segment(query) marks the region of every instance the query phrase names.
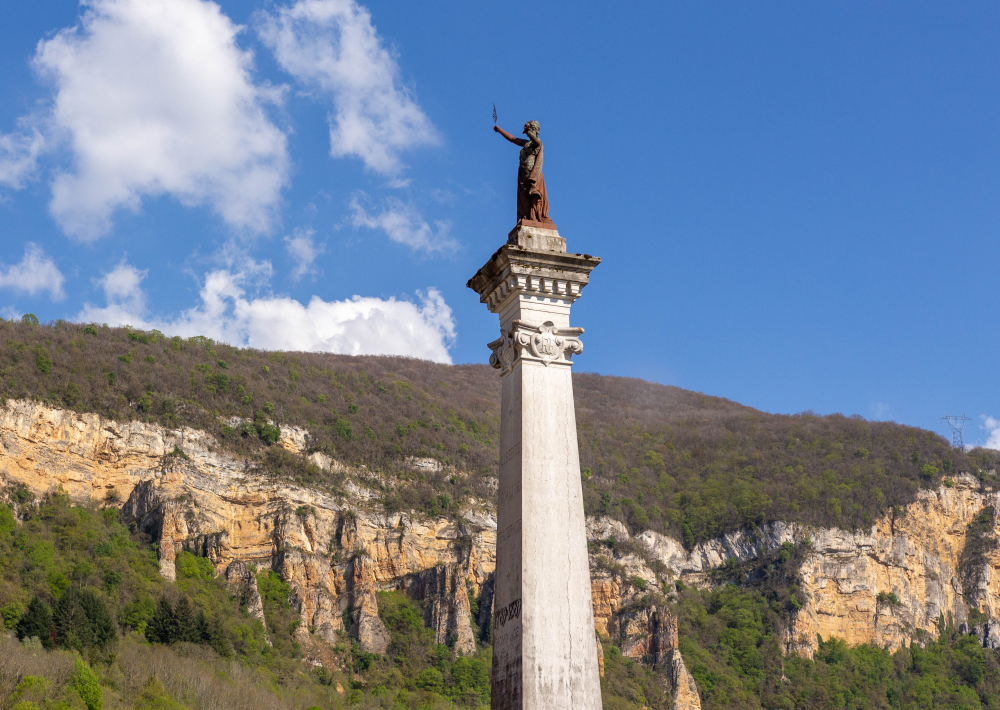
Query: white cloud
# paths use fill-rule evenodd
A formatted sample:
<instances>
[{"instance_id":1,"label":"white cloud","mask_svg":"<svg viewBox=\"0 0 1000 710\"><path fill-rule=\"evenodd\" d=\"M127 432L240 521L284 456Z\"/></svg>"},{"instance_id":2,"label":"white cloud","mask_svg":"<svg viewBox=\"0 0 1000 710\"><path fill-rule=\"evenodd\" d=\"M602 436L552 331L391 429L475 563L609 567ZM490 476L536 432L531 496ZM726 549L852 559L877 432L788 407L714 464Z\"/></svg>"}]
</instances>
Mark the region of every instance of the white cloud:
<instances>
[{"instance_id":1,"label":"white cloud","mask_svg":"<svg viewBox=\"0 0 1000 710\"><path fill-rule=\"evenodd\" d=\"M124 314L140 314L145 310L146 304L145 294L140 285L148 274L147 270L140 270L128 264L123 260L110 272L95 281L104 289L106 302L109 308L116 309Z\"/></svg>"},{"instance_id":2,"label":"white cloud","mask_svg":"<svg viewBox=\"0 0 1000 710\"><path fill-rule=\"evenodd\" d=\"M8 134L0 134L0 184L15 189L21 189L26 181L34 174L37 164L37 159L45 146L45 142L40 132L35 128L29 126L27 120L22 120L20 128L16 133Z\"/></svg>"},{"instance_id":3,"label":"white cloud","mask_svg":"<svg viewBox=\"0 0 1000 710\"><path fill-rule=\"evenodd\" d=\"M987 432L987 441L983 444L983 448L987 448L1000 450L1000 421L990 416L983 415L983 427Z\"/></svg>"},{"instance_id":4,"label":"white cloud","mask_svg":"<svg viewBox=\"0 0 1000 710\"><path fill-rule=\"evenodd\" d=\"M265 104L281 101L281 90L254 83L251 75L252 55L235 45L239 30L215 3L199 0L152 2L145 0L86 0L79 26L63 30L38 45L34 66L56 86L50 124L59 136L68 139L74 158L74 170L58 174L53 181L52 214L67 234L88 241L108 232L115 209L139 210L143 196L171 195L187 206L209 205L231 226L254 233L274 227L281 188L287 183L288 165L285 135L267 119Z\"/></svg>"},{"instance_id":5,"label":"white cloud","mask_svg":"<svg viewBox=\"0 0 1000 710\"><path fill-rule=\"evenodd\" d=\"M458 248L458 243L450 237L451 222L447 221L435 221L436 231L426 222L412 203L405 203L394 197L389 197L384 200L383 209L376 214L369 212L362 204L362 200L366 197L362 192L354 196L350 202L351 222L355 226L383 230L391 240L411 247L416 250L435 251L452 251Z\"/></svg>"},{"instance_id":6,"label":"white cloud","mask_svg":"<svg viewBox=\"0 0 1000 710\"><path fill-rule=\"evenodd\" d=\"M887 419L890 411L890 406L884 402L878 401L874 401L870 403L869 407L872 419L877 420L883 420Z\"/></svg>"},{"instance_id":7,"label":"white cloud","mask_svg":"<svg viewBox=\"0 0 1000 710\"><path fill-rule=\"evenodd\" d=\"M325 246L315 244L313 238L314 230L307 229L305 230L295 230L294 236L285 236L286 250L296 263L292 273L293 280L299 281L304 276L318 273L313 265L317 257L325 251Z\"/></svg>"},{"instance_id":8,"label":"white cloud","mask_svg":"<svg viewBox=\"0 0 1000 710\"><path fill-rule=\"evenodd\" d=\"M46 256L42 248L30 242L25 245L24 255L20 263L4 267L0 266L0 288L7 288L34 296L38 293L48 291L52 301L62 300L64 296L63 287L64 277L52 259Z\"/></svg>"},{"instance_id":9,"label":"white cloud","mask_svg":"<svg viewBox=\"0 0 1000 710\"><path fill-rule=\"evenodd\" d=\"M144 273L122 263L112 273L132 269L131 276L110 279L113 289L108 286L110 273L103 281L109 304L102 309L87 304L77 317L80 321L131 325L186 336L203 335L236 345L268 349L333 352L356 355L367 354L401 355L450 363L448 348L455 338L455 326L450 308L436 289L428 289L425 295L418 291L419 304L404 300L355 297L347 300L327 302L314 295L307 305L286 297L247 298L243 275L219 269L206 275L199 305L171 319L146 317L139 284Z\"/></svg>"},{"instance_id":10,"label":"white cloud","mask_svg":"<svg viewBox=\"0 0 1000 710\"><path fill-rule=\"evenodd\" d=\"M258 33L265 44L272 49L281 67L301 82L333 101L334 108L330 118L331 155L335 157L359 156L368 168L384 174L394 174L400 169L399 150L439 141L434 128L409 91L401 82L395 56L384 45L377 33L369 11L352 0L300 0L291 6L278 6L273 14L262 11L255 15Z\"/></svg>"}]
</instances>

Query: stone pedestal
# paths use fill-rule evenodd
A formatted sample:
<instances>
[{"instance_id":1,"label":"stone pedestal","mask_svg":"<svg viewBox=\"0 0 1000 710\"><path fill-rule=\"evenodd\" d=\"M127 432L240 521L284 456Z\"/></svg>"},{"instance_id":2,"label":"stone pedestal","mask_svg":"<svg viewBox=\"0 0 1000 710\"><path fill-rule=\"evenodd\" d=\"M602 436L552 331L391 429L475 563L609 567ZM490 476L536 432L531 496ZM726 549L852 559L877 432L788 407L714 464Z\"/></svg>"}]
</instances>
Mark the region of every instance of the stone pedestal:
<instances>
[{"instance_id":1,"label":"stone pedestal","mask_svg":"<svg viewBox=\"0 0 1000 710\"><path fill-rule=\"evenodd\" d=\"M601 259L587 255L566 254L565 240L554 230L519 224L511 233L507 242L467 284L500 320L500 338L489 344L491 365L500 370L502 386L496 577L493 628L492 710L598 710L602 708L571 373L571 355L582 353L581 328L570 327L570 309Z\"/></svg>"}]
</instances>

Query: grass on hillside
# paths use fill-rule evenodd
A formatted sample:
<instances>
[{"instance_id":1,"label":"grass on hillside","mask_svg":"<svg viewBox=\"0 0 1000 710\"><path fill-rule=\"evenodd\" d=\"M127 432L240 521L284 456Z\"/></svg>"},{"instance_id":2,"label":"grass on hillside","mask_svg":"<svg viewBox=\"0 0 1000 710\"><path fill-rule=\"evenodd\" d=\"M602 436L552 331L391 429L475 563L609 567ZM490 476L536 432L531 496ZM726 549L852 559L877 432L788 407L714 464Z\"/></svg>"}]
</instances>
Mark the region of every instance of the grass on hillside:
<instances>
[{"instance_id":1,"label":"grass on hillside","mask_svg":"<svg viewBox=\"0 0 1000 710\"><path fill-rule=\"evenodd\" d=\"M235 348L200 337L184 339L127 329L59 322L48 326L4 321L0 323L0 397L27 398L120 420L139 419L172 427L193 426L215 433L224 448L256 461L264 470L312 485L334 485L335 477L277 449L275 423L306 427L311 434L310 448L387 475L382 504L388 508L422 510L430 514L455 514L469 496L491 500L497 474L499 427L499 377L486 365L447 366L408 358L272 352ZM727 531L776 519L851 529L870 525L879 515L913 501L920 487L937 487L957 472L970 472L992 485L1000 453L983 449L961 452L935 433L890 422L869 422L859 417L767 414L724 399L634 379L576 373L574 380L585 503L589 514L606 514L624 521L632 530L651 529L673 535L688 547ZM447 466L441 472L415 472L405 464L410 456L435 457ZM244 421L235 427L226 422L235 416Z\"/></svg>"},{"instance_id":2,"label":"grass on hillside","mask_svg":"<svg viewBox=\"0 0 1000 710\"><path fill-rule=\"evenodd\" d=\"M393 640L385 657L363 652L343 634L332 650L333 667L309 670L301 661L304 653L293 635L301 620L289 604L290 588L272 570L259 570L255 579L263 601L267 630L248 614L239 590L230 591L207 559L182 551L176 559L176 584L161 578L154 546L119 524L117 509L73 505L66 495L57 492L35 501L23 488L6 491L24 521L19 523L8 506L0 505L0 710L62 710L85 707L96 710L95 698L112 708L220 710L268 707L276 710L357 708L440 709L488 707L490 696L490 649L486 646L467 658L435 642L420 607L401 592L379 593L379 610ZM662 709L663 705L649 702L660 681L653 671L619 658L610 664L606 696L616 710Z\"/></svg>"}]
</instances>

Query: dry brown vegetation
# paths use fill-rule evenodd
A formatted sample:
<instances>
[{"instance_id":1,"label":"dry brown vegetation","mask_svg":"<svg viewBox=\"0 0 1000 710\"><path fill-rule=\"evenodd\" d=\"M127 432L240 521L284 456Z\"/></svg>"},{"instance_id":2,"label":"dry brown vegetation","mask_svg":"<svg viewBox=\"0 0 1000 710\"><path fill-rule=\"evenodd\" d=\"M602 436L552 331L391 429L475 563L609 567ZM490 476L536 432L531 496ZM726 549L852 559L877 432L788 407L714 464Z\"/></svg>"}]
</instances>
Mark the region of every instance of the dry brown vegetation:
<instances>
[{"instance_id":1,"label":"dry brown vegetation","mask_svg":"<svg viewBox=\"0 0 1000 710\"><path fill-rule=\"evenodd\" d=\"M334 485L335 479L269 446L275 435L269 422L307 427L312 447L348 464L362 464L399 481L386 490L385 506L455 513L463 497L489 495L489 479L497 475L499 384L496 372L484 365L447 366L407 358L271 352L235 348L203 338L169 338L157 333L59 322L45 327L4 321L0 325L0 396L31 398L116 419L139 419L171 426L191 425L215 433L224 447L255 460L268 471L314 485ZM857 417L767 414L721 398L633 379L579 373L574 376L585 499L589 513L615 516L633 527L669 532L689 545L727 530L777 519L850 528L869 525L879 514L911 502L920 486L935 486L961 470L993 482L998 459L996 451L956 451L937 434L889 422L869 422ZM469 476L415 473L404 464L408 456L433 457ZM230 427L225 420L241 417L245 424Z\"/></svg>"},{"instance_id":2,"label":"dry brown vegetation","mask_svg":"<svg viewBox=\"0 0 1000 710\"><path fill-rule=\"evenodd\" d=\"M104 708L180 708L178 701L183 707L199 710L243 710L247 708L270 708L274 710L294 710L311 706L338 707L345 705L332 687L308 682L278 685L265 669L248 667L238 661L221 659L210 650L187 644L172 646L150 645L136 638L127 638L120 643L113 658L108 663L95 663L92 667L102 686ZM47 651L39 646L0 636L0 707L40 707L84 707L73 686L75 655L69 651L57 650ZM24 681L28 677L41 682Z\"/></svg>"}]
</instances>

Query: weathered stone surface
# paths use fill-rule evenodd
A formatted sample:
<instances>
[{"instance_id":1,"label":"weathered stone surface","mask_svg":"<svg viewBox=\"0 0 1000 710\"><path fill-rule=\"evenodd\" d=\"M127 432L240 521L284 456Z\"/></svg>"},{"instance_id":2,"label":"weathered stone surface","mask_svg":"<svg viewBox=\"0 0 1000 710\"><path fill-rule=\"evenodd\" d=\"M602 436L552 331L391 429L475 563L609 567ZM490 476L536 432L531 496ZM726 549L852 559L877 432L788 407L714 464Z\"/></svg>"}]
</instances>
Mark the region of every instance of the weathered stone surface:
<instances>
[{"instance_id":1,"label":"weathered stone surface","mask_svg":"<svg viewBox=\"0 0 1000 710\"><path fill-rule=\"evenodd\" d=\"M756 530L737 532L699 545L688 554L676 540L648 530L634 537L667 566L673 575L695 585L705 583L705 571L730 559L749 560L786 542L812 541L812 549L801 566L802 582L798 596L803 605L785 639L787 651L812 655L818 636L843 638L850 644L870 643L894 649L910 641L917 628L934 633L940 614L951 614L957 624L967 619L969 609L962 594L968 591L982 612L995 618L1000 607L1000 553L993 552L983 570L973 576L973 589L963 590L959 568L968 523L987 505L998 505L997 494L982 490L976 478L962 475L954 477L952 485L918 492L918 498L899 515L880 518L870 529L854 533L837 529L810 528L777 522ZM894 594L900 603L878 602L878 594Z\"/></svg>"},{"instance_id":2,"label":"weathered stone surface","mask_svg":"<svg viewBox=\"0 0 1000 710\"><path fill-rule=\"evenodd\" d=\"M679 650L673 649L670 656L671 670L671 677L673 688L673 710L700 710L701 706L696 684L694 679L688 671Z\"/></svg>"},{"instance_id":3,"label":"weathered stone surface","mask_svg":"<svg viewBox=\"0 0 1000 710\"><path fill-rule=\"evenodd\" d=\"M977 625L970 631L978 636L984 648L995 650L1000 649L1000 623L994 619L989 619L988 621ZM963 633L970 633L968 626L963 624L967 630Z\"/></svg>"},{"instance_id":4,"label":"weathered stone surface","mask_svg":"<svg viewBox=\"0 0 1000 710\"><path fill-rule=\"evenodd\" d=\"M594 618L589 590L590 578L570 358L582 352L581 329L570 327L570 309L600 259L565 254L564 240L553 230L551 236L524 232L523 241L502 247L469 283L492 312L499 316L501 337L490 344L490 364L501 371L501 411L499 483L497 510L498 525L493 635L492 710L598 710L602 706L597 653L593 642Z\"/></svg>"},{"instance_id":5,"label":"weathered stone surface","mask_svg":"<svg viewBox=\"0 0 1000 710\"><path fill-rule=\"evenodd\" d=\"M0 414L0 483L24 483L39 495L60 485L76 500L103 499L107 490L115 490L123 501L120 518L159 544L162 574L173 577L175 554L185 548L211 559L219 574L248 581L249 565L277 571L292 588L290 600L304 621L295 634L306 651L306 664L336 665L338 661L320 640L336 645L350 630L368 651L379 652L388 641L378 616L377 591L394 589L411 590L416 580L422 580L432 627L462 652L471 652L477 634L487 629L494 614L496 516L487 505L473 505L462 510L462 523L405 513L385 514L352 498L349 503L319 492L280 482L215 449L214 439L197 431L176 432L145 424L123 424L25 402L11 402ZM639 591L618 577L599 570L592 582L595 627L621 645L620 627L627 627L625 649L641 658L652 648L661 648L659 626L638 614L623 625L615 619L626 605L639 598ZM636 556L617 559L633 575L659 585L658 577ZM599 523L624 540L629 535L620 522ZM479 618L469 619L469 592L479 600ZM248 603L248 609L262 611L258 595ZM346 611L353 611L352 629L343 627ZM328 467L355 474L337 462L322 462ZM370 473L356 477L354 485L361 490ZM184 455L169 455L178 448Z\"/></svg>"},{"instance_id":6,"label":"weathered stone surface","mask_svg":"<svg viewBox=\"0 0 1000 710\"><path fill-rule=\"evenodd\" d=\"M162 575L173 580L175 554L185 547L208 557L221 575L235 561L277 570L292 587L292 602L302 615L304 629L333 644L343 630L343 615L357 596L356 631L373 650L384 645L378 626L376 591L403 587L412 575L444 565L451 569L457 598L452 602L456 642L467 650L473 636L468 616L467 582L476 595L495 567L495 519L489 509L468 508L463 525L447 519L428 519L405 514L387 515L343 502L320 492L280 482L215 449L214 439L194 430L171 431L151 424L114 422L29 402L13 401L0 410L0 481L26 484L39 495L60 486L76 500L103 500L110 489L125 501L120 518L158 543ZM291 448L308 439L304 430L282 433ZM364 555L365 564L353 566L354 555ZM322 461L328 467L346 469L335 462ZM363 581L364 592L354 584Z\"/></svg>"},{"instance_id":7,"label":"weathered stone surface","mask_svg":"<svg viewBox=\"0 0 1000 710\"><path fill-rule=\"evenodd\" d=\"M267 628L262 599L257 584L254 572L247 563L238 560L230 563L227 567L225 573L225 578L231 594L238 597L250 617L258 620L264 627L266 633Z\"/></svg>"},{"instance_id":8,"label":"weathered stone surface","mask_svg":"<svg viewBox=\"0 0 1000 710\"><path fill-rule=\"evenodd\" d=\"M689 554L677 540L654 531L645 531L635 536L635 540L648 548L656 558L662 561L676 578L683 578L690 582L696 583L704 579L702 575L711 569L723 565L730 559L743 560L752 559L763 553L777 548L786 542L794 542L804 536L802 526L777 521L753 530L744 530L728 533L719 538L699 543Z\"/></svg>"},{"instance_id":9,"label":"weathered stone surface","mask_svg":"<svg viewBox=\"0 0 1000 710\"><path fill-rule=\"evenodd\" d=\"M426 622L435 633L435 642L452 646L463 655L472 655L476 649L475 637L471 623L471 608L464 580L453 566L440 565L435 568L418 573L409 587L410 596L423 602Z\"/></svg>"},{"instance_id":10,"label":"weathered stone surface","mask_svg":"<svg viewBox=\"0 0 1000 710\"><path fill-rule=\"evenodd\" d=\"M374 567L372 560L366 554L358 554L352 562L352 578L351 603L354 619L350 631L351 637L357 640L363 651L380 654L385 654L391 641L391 636L378 615L378 611Z\"/></svg>"}]
</instances>

